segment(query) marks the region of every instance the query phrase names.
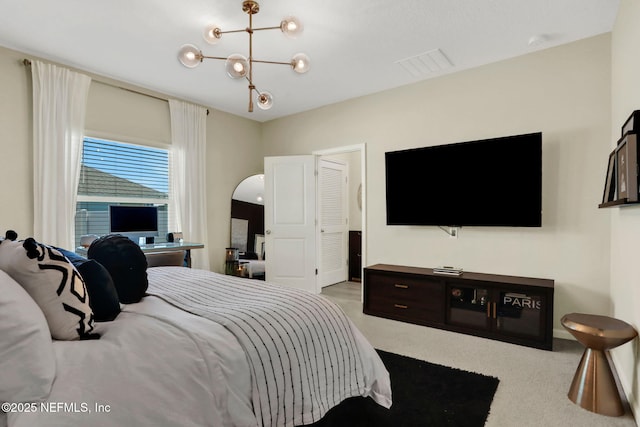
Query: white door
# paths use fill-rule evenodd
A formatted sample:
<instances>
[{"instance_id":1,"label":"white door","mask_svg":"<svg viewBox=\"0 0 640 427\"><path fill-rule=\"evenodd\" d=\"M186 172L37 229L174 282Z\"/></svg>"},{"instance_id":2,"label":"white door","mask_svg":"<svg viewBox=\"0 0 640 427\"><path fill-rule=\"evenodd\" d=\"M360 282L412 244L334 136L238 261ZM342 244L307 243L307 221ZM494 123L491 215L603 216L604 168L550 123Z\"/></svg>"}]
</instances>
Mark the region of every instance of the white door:
<instances>
[{"instance_id":1,"label":"white door","mask_svg":"<svg viewBox=\"0 0 640 427\"><path fill-rule=\"evenodd\" d=\"M266 281L285 285L318 293L316 282L317 273L316 258L316 199L315 156L301 156L266 157L264 166L265 176L265 276Z\"/></svg>"},{"instance_id":2,"label":"white door","mask_svg":"<svg viewBox=\"0 0 640 427\"><path fill-rule=\"evenodd\" d=\"M318 221L320 230L319 241L319 280L321 287L327 286L347 280L348 274L347 256L348 248L348 215L347 210L348 180L347 166L343 163L324 159L320 159L318 163L318 201L319 205L318 212L319 216Z\"/></svg>"}]
</instances>

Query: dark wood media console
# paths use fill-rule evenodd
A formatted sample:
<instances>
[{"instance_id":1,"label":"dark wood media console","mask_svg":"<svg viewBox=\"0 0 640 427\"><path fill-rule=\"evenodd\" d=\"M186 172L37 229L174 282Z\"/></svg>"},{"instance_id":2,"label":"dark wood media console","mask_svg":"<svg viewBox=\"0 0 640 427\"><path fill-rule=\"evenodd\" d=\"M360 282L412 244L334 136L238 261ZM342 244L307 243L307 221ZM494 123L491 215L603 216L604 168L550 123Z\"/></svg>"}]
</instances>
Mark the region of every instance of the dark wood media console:
<instances>
[{"instance_id":1,"label":"dark wood media console","mask_svg":"<svg viewBox=\"0 0 640 427\"><path fill-rule=\"evenodd\" d=\"M554 280L467 272L457 275L435 273L433 269L381 264L364 268L364 313L371 315L453 331L552 351Z\"/></svg>"}]
</instances>

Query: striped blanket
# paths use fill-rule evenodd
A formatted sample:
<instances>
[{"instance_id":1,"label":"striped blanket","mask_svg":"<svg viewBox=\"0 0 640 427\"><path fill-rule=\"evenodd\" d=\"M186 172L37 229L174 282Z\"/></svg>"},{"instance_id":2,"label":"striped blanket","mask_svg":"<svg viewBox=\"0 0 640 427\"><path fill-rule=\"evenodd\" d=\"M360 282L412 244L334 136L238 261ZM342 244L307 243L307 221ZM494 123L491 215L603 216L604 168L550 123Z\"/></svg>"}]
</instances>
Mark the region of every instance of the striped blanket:
<instances>
[{"instance_id":1,"label":"striped blanket","mask_svg":"<svg viewBox=\"0 0 640 427\"><path fill-rule=\"evenodd\" d=\"M367 390L361 354L348 319L341 309L323 297L298 290L267 283L227 276L207 271L177 267L149 268L149 294L156 296L177 307L221 324L234 334L246 352L251 369L253 388L252 402L256 419L264 426L293 426L317 422L328 410L348 397L365 395Z\"/></svg>"}]
</instances>

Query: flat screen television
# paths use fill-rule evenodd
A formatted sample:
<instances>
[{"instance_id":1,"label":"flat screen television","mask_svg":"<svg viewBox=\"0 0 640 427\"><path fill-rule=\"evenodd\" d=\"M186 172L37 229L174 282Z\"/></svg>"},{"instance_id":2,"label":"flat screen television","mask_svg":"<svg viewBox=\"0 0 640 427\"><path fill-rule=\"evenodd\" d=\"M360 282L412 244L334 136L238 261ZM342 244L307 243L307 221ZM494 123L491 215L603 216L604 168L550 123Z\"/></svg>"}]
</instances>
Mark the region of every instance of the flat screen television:
<instances>
[{"instance_id":1,"label":"flat screen television","mask_svg":"<svg viewBox=\"0 0 640 427\"><path fill-rule=\"evenodd\" d=\"M386 212L388 225L477 226L540 227L542 219L542 132L389 152L385 153L386 191Z\"/></svg>"},{"instance_id":2,"label":"flat screen television","mask_svg":"<svg viewBox=\"0 0 640 427\"><path fill-rule=\"evenodd\" d=\"M158 208L154 206L109 205L109 214L110 232L120 234L130 238L135 241L141 237L154 237L158 235Z\"/></svg>"}]
</instances>

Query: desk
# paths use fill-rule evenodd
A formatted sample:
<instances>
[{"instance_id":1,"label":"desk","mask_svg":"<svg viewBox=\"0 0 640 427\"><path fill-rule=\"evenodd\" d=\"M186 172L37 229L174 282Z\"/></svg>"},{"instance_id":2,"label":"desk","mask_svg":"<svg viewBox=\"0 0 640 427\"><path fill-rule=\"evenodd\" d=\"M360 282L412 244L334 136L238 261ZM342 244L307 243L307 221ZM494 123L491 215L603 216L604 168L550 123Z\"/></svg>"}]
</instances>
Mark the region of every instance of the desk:
<instances>
[{"instance_id":1,"label":"desk","mask_svg":"<svg viewBox=\"0 0 640 427\"><path fill-rule=\"evenodd\" d=\"M166 242L168 243L163 243L140 245L142 252L146 254L154 254L161 253L185 251L184 265L187 267L191 267L191 258L190 251L193 249L199 249L204 248L204 244L200 243L186 242ZM78 247L75 252L80 255L87 257L88 248Z\"/></svg>"}]
</instances>

